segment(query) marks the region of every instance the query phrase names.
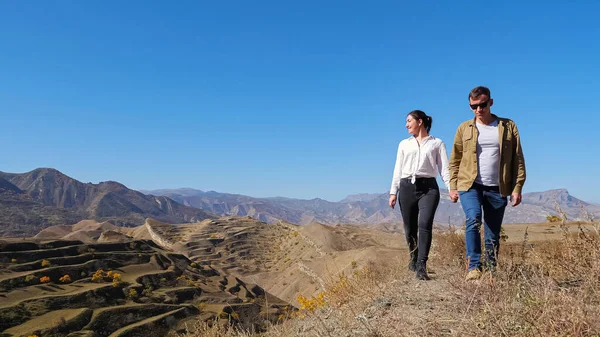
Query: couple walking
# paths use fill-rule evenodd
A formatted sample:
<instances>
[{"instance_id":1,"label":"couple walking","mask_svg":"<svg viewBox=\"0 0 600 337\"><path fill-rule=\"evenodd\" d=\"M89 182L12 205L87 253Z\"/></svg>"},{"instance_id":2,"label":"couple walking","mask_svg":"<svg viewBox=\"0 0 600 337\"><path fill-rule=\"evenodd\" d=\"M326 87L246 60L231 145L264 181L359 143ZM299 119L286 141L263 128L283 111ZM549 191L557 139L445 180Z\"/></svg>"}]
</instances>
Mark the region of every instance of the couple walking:
<instances>
[{"instance_id":1,"label":"couple walking","mask_svg":"<svg viewBox=\"0 0 600 337\"><path fill-rule=\"evenodd\" d=\"M449 192L452 203L460 200L466 219L466 255L469 264L466 280L479 279L483 268L490 270L495 269L500 240L500 230L509 196L513 207L521 203L521 191L526 178L525 164L517 125L510 119L499 117L490 112L494 102L489 89L480 85L471 90L468 97L470 107L475 116L459 125L456 131L449 162L444 142L430 135L432 118L418 109L407 114L406 127L412 136L401 141L398 148L390 192L389 206L393 208L397 202L402 214L406 238L410 253L409 269L416 272L417 279L429 280L426 268L432 237L432 227L435 213L440 200L440 195L436 177L439 172ZM480 229L484 223L484 248L483 265L481 259L482 251Z\"/></svg>"}]
</instances>

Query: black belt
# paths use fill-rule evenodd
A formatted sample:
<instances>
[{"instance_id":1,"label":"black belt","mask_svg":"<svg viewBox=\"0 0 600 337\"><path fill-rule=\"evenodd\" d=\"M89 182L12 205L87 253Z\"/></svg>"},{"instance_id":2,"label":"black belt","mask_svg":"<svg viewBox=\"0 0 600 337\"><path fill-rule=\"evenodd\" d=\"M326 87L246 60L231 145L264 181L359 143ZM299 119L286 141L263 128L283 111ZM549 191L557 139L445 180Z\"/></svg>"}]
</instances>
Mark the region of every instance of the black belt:
<instances>
[{"instance_id":1,"label":"black belt","mask_svg":"<svg viewBox=\"0 0 600 337\"><path fill-rule=\"evenodd\" d=\"M417 177L416 179L415 177L415 181L420 181L422 182L433 181L437 179L434 177ZM410 183L411 179L412 178L403 178L400 180L409 181Z\"/></svg>"}]
</instances>

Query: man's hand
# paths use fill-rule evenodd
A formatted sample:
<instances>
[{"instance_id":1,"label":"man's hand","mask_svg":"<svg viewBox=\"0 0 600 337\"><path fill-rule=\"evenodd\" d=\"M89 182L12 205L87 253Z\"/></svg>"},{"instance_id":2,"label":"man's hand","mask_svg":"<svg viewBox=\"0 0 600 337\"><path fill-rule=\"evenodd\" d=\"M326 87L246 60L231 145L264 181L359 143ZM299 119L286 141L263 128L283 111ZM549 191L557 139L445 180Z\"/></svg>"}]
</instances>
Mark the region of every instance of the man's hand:
<instances>
[{"instance_id":1,"label":"man's hand","mask_svg":"<svg viewBox=\"0 0 600 337\"><path fill-rule=\"evenodd\" d=\"M522 200L522 194L520 193L515 192L511 194L510 199L512 203L512 207L514 207L520 204Z\"/></svg>"},{"instance_id":2,"label":"man's hand","mask_svg":"<svg viewBox=\"0 0 600 337\"><path fill-rule=\"evenodd\" d=\"M397 197L396 195L390 195L389 201L389 205L392 209L394 208L396 203Z\"/></svg>"},{"instance_id":3,"label":"man's hand","mask_svg":"<svg viewBox=\"0 0 600 337\"><path fill-rule=\"evenodd\" d=\"M450 200L454 203L456 203L459 199L459 195L457 190L450 190L449 192Z\"/></svg>"}]
</instances>

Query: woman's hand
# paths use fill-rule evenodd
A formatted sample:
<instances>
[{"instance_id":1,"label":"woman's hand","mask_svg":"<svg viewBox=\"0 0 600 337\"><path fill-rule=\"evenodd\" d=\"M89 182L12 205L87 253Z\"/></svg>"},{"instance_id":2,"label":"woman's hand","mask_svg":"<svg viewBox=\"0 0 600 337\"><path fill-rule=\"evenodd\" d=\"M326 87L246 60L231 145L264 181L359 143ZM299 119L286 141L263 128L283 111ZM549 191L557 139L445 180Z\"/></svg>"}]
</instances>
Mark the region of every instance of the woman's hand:
<instances>
[{"instance_id":1,"label":"woman's hand","mask_svg":"<svg viewBox=\"0 0 600 337\"><path fill-rule=\"evenodd\" d=\"M389 206L393 209L395 206L397 200L397 196L395 195L390 195L389 202Z\"/></svg>"}]
</instances>

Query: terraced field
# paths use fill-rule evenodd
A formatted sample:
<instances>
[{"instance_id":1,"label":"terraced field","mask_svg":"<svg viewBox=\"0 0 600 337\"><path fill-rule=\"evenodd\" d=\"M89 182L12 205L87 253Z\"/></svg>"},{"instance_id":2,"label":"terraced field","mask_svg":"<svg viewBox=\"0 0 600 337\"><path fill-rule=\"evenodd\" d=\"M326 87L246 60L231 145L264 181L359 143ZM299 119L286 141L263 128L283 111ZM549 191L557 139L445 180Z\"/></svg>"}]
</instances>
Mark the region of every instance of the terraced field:
<instances>
[{"instance_id":1,"label":"terraced field","mask_svg":"<svg viewBox=\"0 0 600 337\"><path fill-rule=\"evenodd\" d=\"M186 325L204 321L222 324L238 324L247 329L261 330L269 321L277 323L298 306L298 294L309 297L323 291L326 283L340 273L350 274L370 261L384 260L389 261L405 253L402 235L349 226L324 226L317 223L302 227L286 223L266 224L248 217L231 216L189 224L172 225L148 219L144 225L134 228L109 228L116 236L99 235L97 225L77 229L78 235L87 241L49 238L63 232L49 227L43 236L30 240L0 240L0 336L76 337L125 336L173 336L184 331ZM116 239L112 242L98 242L112 237Z\"/></svg>"},{"instance_id":2,"label":"terraced field","mask_svg":"<svg viewBox=\"0 0 600 337\"><path fill-rule=\"evenodd\" d=\"M249 328L260 329L267 319L274 321L287 309L287 303L267 293L260 286L246 283L226 271L239 267L228 268L226 257L213 250L220 242L209 234L195 236L186 245L192 246L193 261L173 247L165 247L165 241L160 245L151 240L132 237L132 241L128 242L90 244L79 241L0 241L0 336L112 336L165 336L183 331L185 322L208 321L231 322ZM139 237L145 237L150 226L146 223L147 228L136 228ZM160 224L155 231L160 231Z\"/></svg>"}]
</instances>

